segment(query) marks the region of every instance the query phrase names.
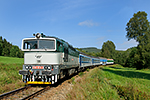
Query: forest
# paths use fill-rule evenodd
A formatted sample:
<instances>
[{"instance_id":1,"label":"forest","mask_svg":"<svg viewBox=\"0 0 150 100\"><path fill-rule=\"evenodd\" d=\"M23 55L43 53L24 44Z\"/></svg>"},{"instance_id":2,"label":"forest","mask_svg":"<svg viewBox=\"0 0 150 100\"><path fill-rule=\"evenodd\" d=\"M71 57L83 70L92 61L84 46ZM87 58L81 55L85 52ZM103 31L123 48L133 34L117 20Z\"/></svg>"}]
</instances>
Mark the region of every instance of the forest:
<instances>
[{"instance_id":1,"label":"forest","mask_svg":"<svg viewBox=\"0 0 150 100\"><path fill-rule=\"evenodd\" d=\"M24 57L24 53L20 50L18 46L14 45L13 45L4 38L4 40L2 36L0 36L0 56L4 56L13 57L23 58Z\"/></svg>"}]
</instances>

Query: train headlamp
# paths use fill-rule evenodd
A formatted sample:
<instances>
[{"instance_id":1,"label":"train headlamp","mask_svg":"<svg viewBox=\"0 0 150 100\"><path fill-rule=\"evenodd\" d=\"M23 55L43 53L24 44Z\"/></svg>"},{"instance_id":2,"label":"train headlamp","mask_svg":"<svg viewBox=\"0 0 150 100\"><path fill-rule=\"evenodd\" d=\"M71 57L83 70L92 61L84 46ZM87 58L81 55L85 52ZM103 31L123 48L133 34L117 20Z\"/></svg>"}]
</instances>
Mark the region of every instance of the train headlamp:
<instances>
[{"instance_id":1,"label":"train headlamp","mask_svg":"<svg viewBox=\"0 0 150 100\"><path fill-rule=\"evenodd\" d=\"M30 66L27 68L31 69L33 67Z\"/></svg>"},{"instance_id":2,"label":"train headlamp","mask_svg":"<svg viewBox=\"0 0 150 100\"><path fill-rule=\"evenodd\" d=\"M50 70L50 66L49 65L48 70Z\"/></svg>"},{"instance_id":3,"label":"train headlamp","mask_svg":"<svg viewBox=\"0 0 150 100\"><path fill-rule=\"evenodd\" d=\"M38 32L36 35L37 38L40 38L41 36L40 32L39 34Z\"/></svg>"},{"instance_id":4,"label":"train headlamp","mask_svg":"<svg viewBox=\"0 0 150 100\"><path fill-rule=\"evenodd\" d=\"M28 69L30 67L27 66L24 68Z\"/></svg>"},{"instance_id":5,"label":"train headlamp","mask_svg":"<svg viewBox=\"0 0 150 100\"><path fill-rule=\"evenodd\" d=\"M44 69L47 69L49 67L45 66Z\"/></svg>"},{"instance_id":6,"label":"train headlamp","mask_svg":"<svg viewBox=\"0 0 150 100\"><path fill-rule=\"evenodd\" d=\"M36 37L36 38L45 37L46 37L42 32L41 34L39 33L35 34L32 35Z\"/></svg>"}]
</instances>

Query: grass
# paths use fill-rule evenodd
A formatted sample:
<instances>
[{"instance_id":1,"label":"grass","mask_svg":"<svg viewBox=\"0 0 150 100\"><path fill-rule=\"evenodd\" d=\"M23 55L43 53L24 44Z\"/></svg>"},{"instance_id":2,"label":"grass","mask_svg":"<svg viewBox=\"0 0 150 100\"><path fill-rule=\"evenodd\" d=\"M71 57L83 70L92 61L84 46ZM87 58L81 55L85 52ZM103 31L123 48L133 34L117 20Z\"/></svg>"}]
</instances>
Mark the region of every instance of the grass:
<instances>
[{"instance_id":1,"label":"grass","mask_svg":"<svg viewBox=\"0 0 150 100\"><path fill-rule=\"evenodd\" d=\"M127 86L132 85L136 88L137 88L143 92L145 92L149 94L150 94L150 84L149 86L150 80L150 70L145 71L141 70L137 70L133 68L124 68L116 67L112 66L114 67L106 67L102 69L105 73L105 77L109 79L110 79L110 83L116 85L120 86L124 86L129 87Z\"/></svg>"},{"instance_id":2,"label":"grass","mask_svg":"<svg viewBox=\"0 0 150 100\"><path fill-rule=\"evenodd\" d=\"M23 60L23 58L19 58L7 57L0 56L0 75L1 73L0 78L0 94L1 94L8 91L12 90L24 85L24 83L20 81L22 81L22 77L23 76L19 75L19 70L23 69L22 68L24 58Z\"/></svg>"},{"instance_id":3,"label":"grass","mask_svg":"<svg viewBox=\"0 0 150 100\"><path fill-rule=\"evenodd\" d=\"M150 84L149 86L150 80L150 70L137 70L133 68L125 68L119 65L110 65L112 66L99 67L94 69L87 74L82 75L84 76L79 76L80 78L76 81L74 79L74 86L72 90L67 96L69 100L73 99L74 100L78 99L81 100L81 99L86 100L97 100L95 99L104 100L120 100L129 99L127 100L134 99L132 100L137 99L142 100L140 99L146 100L150 99Z\"/></svg>"},{"instance_id":4,"label":"grass","mask_svg":"<svg viewBox=\"0 0 150 100\"><path fill-rule=\"evenodd\" d=\"M23 58L7 57L1 56L0 56L0 63L5 64L23 64L24 60Z\"/></svg>"},{"instance_id":5,"label":"grass","mask_svg":"<svg viewBox=\"0 0 150 100\"><path fill-rule=\"evenodd\" d=\"M116 100L133 99L137 99L141 100L142 99L146 100L150 99L150 84L149 86L150 80L150 71L149 69L137 70L133 68L125 68L120 65L110 65L112 66L99 67L95 67L97 68L91 70L87 69L87 73L80 72L78 77L77 79L73 77L71 82L72 82L74 86L70 93L67 95L67 99L80 100L95 100L99 99L104 100L108 99L109 100ZM6 57L0 56L0 94L1 94L8 91L13 90L20 87L26 85L21 81L22 76L18 74L20 72L18 71L22 69L23 62L23 58L18 58Z\"/></svg>"}]
</instances>

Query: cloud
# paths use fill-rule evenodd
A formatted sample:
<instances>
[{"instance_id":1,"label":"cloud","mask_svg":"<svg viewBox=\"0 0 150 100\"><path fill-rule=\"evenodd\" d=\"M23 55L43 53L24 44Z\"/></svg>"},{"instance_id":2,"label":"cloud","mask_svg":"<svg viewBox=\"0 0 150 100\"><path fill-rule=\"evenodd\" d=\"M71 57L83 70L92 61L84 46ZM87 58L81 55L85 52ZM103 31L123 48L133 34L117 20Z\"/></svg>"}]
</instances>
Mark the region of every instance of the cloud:
<instances>
[{"instance_id":1,"label":"cloud","mask_svg":"<svg viewBox=\"0 0 150 100\"><path fill-rule=\"evenodd\" d=\"M87 21L79 22L78 25L81 26L88 26L89 27L96 26L100 25L98 23L94 22L91 20L85 20Z\"/></svg>"},{"instance_id":2,"label":"cloud","mask_svg":"<svg viewBox=\"0 0 150 100\"><path fill-rule=\"evenodd\" d=\"M137 43L135 39L134 41L133 39L129 41L126 41L122 44L125 45L129 45L127 44L132 45L138 45L138 41Z\"/></svg>"},{"instance_id":3,"label":"cloud","mask_svg":"<svg viewBox=\"0 0 150 100\"><path fill-rule=\"evenodd\" d=\"M138 43L137 41L136 43L136 41L132 39L133 40L122 42L124 43L117 43L116 47L117 45L117 50L124 50L124 51L128 49L129 48L133 47L137 47Z\"/></svg>"}]
</instances>

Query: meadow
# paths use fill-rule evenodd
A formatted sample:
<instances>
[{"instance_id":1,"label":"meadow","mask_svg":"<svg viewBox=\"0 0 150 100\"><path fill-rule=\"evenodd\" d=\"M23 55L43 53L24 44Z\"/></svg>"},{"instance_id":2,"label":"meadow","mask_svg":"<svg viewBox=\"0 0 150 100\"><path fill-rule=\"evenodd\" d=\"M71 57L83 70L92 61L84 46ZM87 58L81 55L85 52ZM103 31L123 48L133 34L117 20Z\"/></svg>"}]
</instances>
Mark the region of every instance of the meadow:
<instances>
[{"instance_id":1,"label":"meadow","mask_svg":"<svg viewBox=\"0 0 150 100\"><path fill-rule=\"evenodd\" d=\"M133 99L137 99L142 100L140 99L146 100L150 99L150 71L149 69L137 70L134 68L123 67L117 64L115 65L100 66L93 69L87 69L87 71L83 73L83 72L78 73L78 78L72 77L72 84L74 85L73 88L67 96L67 100L82 100L95 100L99 99L101 100L105 99L110 100L116 100ZM0 94L10 91L23 86L25 85L22 81L22 77L23 76L19 75L19 71L20 69L21 71L24 60L23 58L19 58L7 57L0 56Z\"/></svg>"},{"instance_id":2,"label":"meadow","mask_svg":"<svg viewBox=\"0 0 150 100\"><path fill-rule=\"evenodd\" d=\"M4 93L5 92L9 92L7 91L13 90L17 88L25 85L22 81L22 77L23 76L19 75L19 70L23 69L22 68L22 67L24 60L23 58L19 58L9 57L0 56L0 94Z\"/></svg>"},{"instance_id":3,"label":"meadow","mask_svg":"<svg viewBox=\"0 0 150 100\"><path fill-rule=\"evenodd\" d=\"M85 74L77 76L80 77L77 81L75 78L72 78L72 82L74 85L72 90L67 96L69 100L98 100L96 99L101 100L125 100L123 99L133 100L137 99L138 100L149 100L150 98L150 70L148 69L141 70L137 70L133 68L129 68L125 67L125 68L120 65L112 65L108 66L103 66L95 68L92 70L91 70Z\"/></svg>"}]
</instances>

